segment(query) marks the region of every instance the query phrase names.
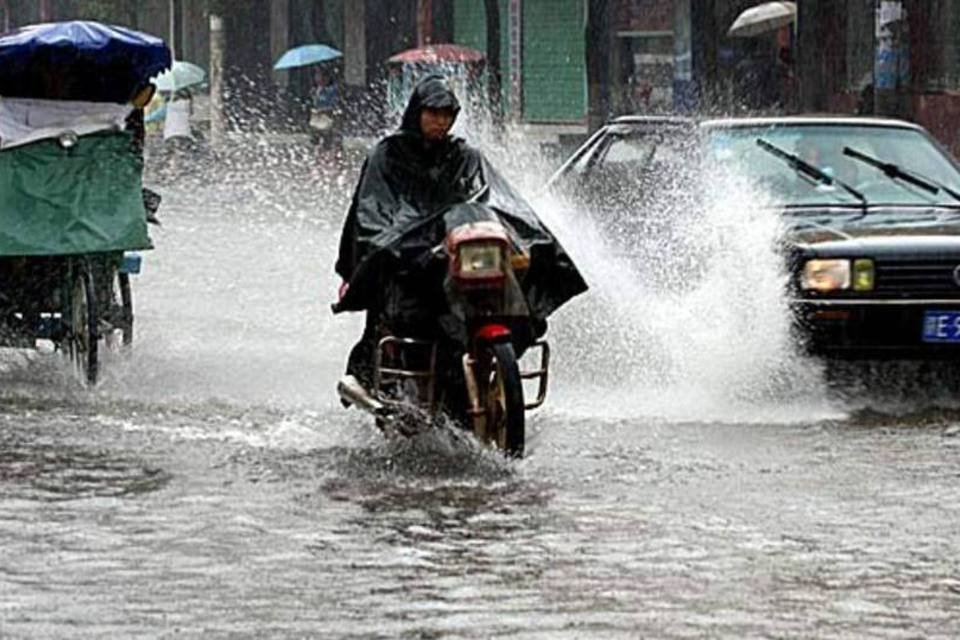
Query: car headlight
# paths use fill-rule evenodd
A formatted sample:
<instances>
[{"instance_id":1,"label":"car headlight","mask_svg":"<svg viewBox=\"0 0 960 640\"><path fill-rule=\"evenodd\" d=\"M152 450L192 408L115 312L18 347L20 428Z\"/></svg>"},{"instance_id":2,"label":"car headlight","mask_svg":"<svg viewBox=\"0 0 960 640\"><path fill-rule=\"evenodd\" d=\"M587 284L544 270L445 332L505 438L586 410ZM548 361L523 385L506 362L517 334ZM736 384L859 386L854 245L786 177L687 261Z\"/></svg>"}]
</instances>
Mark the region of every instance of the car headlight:
<instances>
[{"instance_id":1,"label":"car headlight","mask_svg":"<svg viewBox=\"0 0 960 640\"><path fill-rule=\"evenodd\" d=\"M869 291L874 288L875 278L874 262L869 259L857 259L852 261L848 259L812 259L805 262L801 276L801 289L823 293L840 290Z\"/></svg>"},{"instance_id":2,"label":"car headlight","mask_svg":"<svg viewBox=\"0 0 960 640\"><path fill-rule=\"evenodd\" d=\"M849 289L851 282L851 262L846 259L814 259L805 262L801 276L801 288L805 290L824 292Z\"/></svg>"}]
</instances>

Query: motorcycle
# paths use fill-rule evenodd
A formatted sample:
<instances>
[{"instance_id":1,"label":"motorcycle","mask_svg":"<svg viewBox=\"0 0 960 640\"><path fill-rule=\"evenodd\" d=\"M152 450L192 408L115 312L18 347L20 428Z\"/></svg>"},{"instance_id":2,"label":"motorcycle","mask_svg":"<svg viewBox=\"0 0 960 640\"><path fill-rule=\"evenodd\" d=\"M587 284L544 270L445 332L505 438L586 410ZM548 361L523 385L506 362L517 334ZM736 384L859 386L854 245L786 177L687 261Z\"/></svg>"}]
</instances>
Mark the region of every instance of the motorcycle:
<instances>
[{"instance_id":1,"label":"motorcycle","mask_svg":"<svg viewBox=\"0 0 960 640\"><path fill-rule=\"evenodd\" d=\"M455 205L408 231L400 248L379 264L378 272L389 275L389 282L377 284L384 292L370 378L365 385L349 374L338 382L338 393L346 405L353 405L374 415L380 429L403 432L412 410L433 419L441 413L451 417L483 442L491 444L512 458L524 456L526 412L541 406L545 401L549 375L550 345L540 337L544 326L533 318L520 286L530 266L530 256L509 226L486 203L470 202ZM527 352L537 367L522 371L519 359ZM537 390L528 401L524 382Z\"/></svg>"}]
</instances>

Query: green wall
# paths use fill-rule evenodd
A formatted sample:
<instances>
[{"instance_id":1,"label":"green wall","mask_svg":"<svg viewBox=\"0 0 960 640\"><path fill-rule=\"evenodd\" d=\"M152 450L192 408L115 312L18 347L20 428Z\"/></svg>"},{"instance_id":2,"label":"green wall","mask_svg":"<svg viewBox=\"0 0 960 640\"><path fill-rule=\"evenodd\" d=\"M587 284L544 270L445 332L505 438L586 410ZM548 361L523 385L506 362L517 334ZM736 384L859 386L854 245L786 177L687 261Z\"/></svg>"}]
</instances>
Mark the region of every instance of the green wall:
<instances>
[{"instance_id":1,"label":"green wall","mask_svg":"<svg viewBox=\"0 0 960 640\"><path fill-rule=\"evenodd\" d=\"M523 120L531 122L579 122L586 116L586 88L584 0L523 0ZM482 0L454 0L454 42L486 52L486 33L485 12ZM509 0L500 0L501 34L501 59L503 78L504 110L509 109L510 77Z\"/></svg>"},{"instance_id":2,"label":"green wall","mask_svg":"<svg viewBox=\"0 0 960 640\"><path fill-rule=\"evenodd\" d=\"M581 121L586 115L585 19L584 0L523 0L523 74L524 120L538 122L560 122Z\"/></svg>"},{"instance_id":3,"label":"green wall","mask_svg":"<svg viewBox=\"0 0 960 640\"><path fill-rule=\"evenodd\" d=\"M483 0L455 0L453 16L454 34L454 42L486 53L486 13ZM510 82L509 43L508 0L500 0L501 43L500 48L502 83L502 103L505 114L509 106Z\"/></svg>"}]
</instances>

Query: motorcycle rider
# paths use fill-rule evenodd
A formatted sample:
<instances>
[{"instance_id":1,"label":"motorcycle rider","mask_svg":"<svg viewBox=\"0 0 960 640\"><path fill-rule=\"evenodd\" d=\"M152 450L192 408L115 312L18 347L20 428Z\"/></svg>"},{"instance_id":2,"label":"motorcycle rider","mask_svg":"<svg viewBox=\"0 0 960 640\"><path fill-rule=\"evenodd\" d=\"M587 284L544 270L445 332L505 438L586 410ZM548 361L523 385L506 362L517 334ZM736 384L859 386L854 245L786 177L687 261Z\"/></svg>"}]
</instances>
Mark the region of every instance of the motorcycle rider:
<instances>
[{"instance_id":1,"label":"motorcycle rider","mask_svg":"<svg viewBox=\"0 0 960 640\"><path fill-rule=\"evenodd\" d=\"M342 298L359 264L374 248L368 240L381 229L365 229L364 221L367 216L358 215L358 210L374 207L378 225L391 226L414 215L424 215L442 205L467 199L478 186L462 176L476 176L480 165L479 153L461 139L452 137L449 133L460 110L460 103L444 77L430 74L416 85L403 115L399 130L387 136L376 145L365 162L342 232L339 253L335 269L344 281L341 291ZM360 340L351 350L346 371L366 386L370 385L373 354L377 338L377 325L380 309L376 295L364 301L367 312L366 327ZM392 206L383 206L385 200Z\"/></svg>"},{"instance_id":2,"label":"motorcycle rider","mask_svg":"<svg viewBox=\"0 0 960 640\"><path fill-rule=\"evenodd\" d=\"M359 342L351 349L346 372L369 389L372 382L374 352L381 333L378 325L382 315L392 318L403 318L403 326L390 326L394 333L432 339L437 319L445 313L445 297L435 292L415 268L408 272L392 263L386 270L378 260L385 253L396 253L397 240L431 220L431 215L453 204L481 199L498 212L514 232L528 245L532 262L525 281L533 335L519 338L520 343L531 343L546 330L546 316L570 298L587 288L572 262L526 202L510 188L480 152L450 133L461 106L445 77L431 73L414 87L398 130L382 139L367 156L343 228L335 269L344 281L334 311L367 311L366 327Z\"/></svg>"}]
</instances>

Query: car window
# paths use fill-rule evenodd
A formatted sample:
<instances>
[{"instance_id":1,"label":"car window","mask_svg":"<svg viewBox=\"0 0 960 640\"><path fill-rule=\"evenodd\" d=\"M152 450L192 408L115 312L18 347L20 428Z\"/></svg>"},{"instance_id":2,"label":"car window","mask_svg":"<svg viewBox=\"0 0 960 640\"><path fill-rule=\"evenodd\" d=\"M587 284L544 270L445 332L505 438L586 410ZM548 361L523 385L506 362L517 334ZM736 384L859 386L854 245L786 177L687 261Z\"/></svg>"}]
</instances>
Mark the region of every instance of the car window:
<instances>
[{"instance_id":1,"label":"car window","mask_svg":"<svg viewBox=\"0 0 960 640\"><path fill-rule=\"evenodd\" d=\"M609 142L610 134L602 132L592 140L586 147L582 147L575 152L576 157L563 172L570 175L581 176L586 172Z\"/></svg>"},{"instance_id":2,"label":"car window","mask_svg":"<svg viewBox=\"0 0 960 640\"><path fill-rule=\"evenodd\" d=\"M592 163L598 152L596 145L593 149L584 154L575 162L571 165L570 170L574 174L579 175L585 173L586 171Z\"/></svg>"},{"instance_id":3,"label":"car window","mask_svg":"<svg viewBox=\"0 0 960 640\"><path fill-rule=\"evenodd\" d=\"M649 161L656 147L656 142L652 136L632 136L615 139L608 147L602 161L605 164L634 164L641 167Z\"/></svg>"},{"instance_id":4,"label":"car window","mask_svg":"<svg viewBox=\"0 0 960 640\"><path fill-rule=\"evenodd\" d=\"M777 201L786 204L828 204L857 202L856 198L840 188L815 184L799 175L785 163L758 147L757 140L762 139L802 159L863 192L870 203L919 204L934 202L956 203L943 193L930 194L888 178L879 170L844 154L844 148L849 147L870 156L944 183L955 189L960 189L960 172L922 132L914 129L868 125L834 125L778 124L773 126L725 127L708 130L706 156L709 165L748 179L763 188Z\"/></svg>"},{"instance_id":5,"label":"car window","mask_svg":"<svg viewBox=\"0 0 960 640\"><path fill-rule=\"evenodd\" d=\"M694 183L689 177L688 168L697 164L684 161L691 157L690 145L693 138L686 131L645 129L620 132L610 135L581 176L574 197L589 210L600 213L608 221L625 216L630 219L670 216L676 202L683 197L683 192L693 190Z\"/></svg>"}]
</instances>

